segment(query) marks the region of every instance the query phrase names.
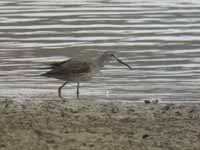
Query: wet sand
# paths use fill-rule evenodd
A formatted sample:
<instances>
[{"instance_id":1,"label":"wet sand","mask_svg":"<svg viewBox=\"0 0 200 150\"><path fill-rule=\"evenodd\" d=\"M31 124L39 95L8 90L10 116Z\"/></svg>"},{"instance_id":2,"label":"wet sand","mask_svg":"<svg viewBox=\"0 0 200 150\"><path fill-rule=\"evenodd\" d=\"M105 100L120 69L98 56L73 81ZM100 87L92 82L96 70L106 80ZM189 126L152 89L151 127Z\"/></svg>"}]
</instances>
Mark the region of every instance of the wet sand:
<instances>
[{"instance_id":1,"label":"wet sand","mask_svg":"<svg viewBox=\"0 0 200 150\"><path fill-rule=\"evenodd\" d=\"M28 100L25 102L21 103L6 99L2 99L0 102L0 150L83 150L200 150L200 104L160 104L146 103L110 102L101 102L85 100L70 100L64 103L59 100L52 100L38 103Z\"/></svg>"}]
</instances>

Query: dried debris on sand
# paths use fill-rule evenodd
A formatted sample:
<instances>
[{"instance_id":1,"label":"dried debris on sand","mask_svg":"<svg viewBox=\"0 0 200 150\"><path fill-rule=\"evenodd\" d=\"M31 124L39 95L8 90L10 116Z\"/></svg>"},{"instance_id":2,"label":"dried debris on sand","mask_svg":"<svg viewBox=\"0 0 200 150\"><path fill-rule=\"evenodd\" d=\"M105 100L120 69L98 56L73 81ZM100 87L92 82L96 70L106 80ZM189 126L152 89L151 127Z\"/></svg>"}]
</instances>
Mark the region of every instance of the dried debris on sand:
<instances>
[{"instance_id":1,"label":"dried debris on sand","mask_svg":"<svg viewBox=\"0 0 200 150\"><path fill-rule=\"evenodd\" d=\"M101 102L85 101L70 101L63 103L59 100L55 101L48 101L37 103L32 102L20 103L12 101L6 101L2 100L0 103L0 149L3 150L81 150L200 150L200 104L144 104L128 103L110 102L105 103Z\"/></svg>"}]
</instances>

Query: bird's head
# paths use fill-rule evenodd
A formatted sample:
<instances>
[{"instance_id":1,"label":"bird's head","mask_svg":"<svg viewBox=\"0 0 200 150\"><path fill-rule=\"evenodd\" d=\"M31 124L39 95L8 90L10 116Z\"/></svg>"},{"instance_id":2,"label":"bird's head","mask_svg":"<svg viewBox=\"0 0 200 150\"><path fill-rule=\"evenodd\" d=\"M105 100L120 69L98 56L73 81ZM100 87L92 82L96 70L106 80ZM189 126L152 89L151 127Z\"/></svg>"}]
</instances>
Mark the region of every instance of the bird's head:
<instances>
[{"instance_id":1,"label":"bird's head","mask_svg":"<svg viewBox=\"0 0 200 150\"><path fill-rule=\"evenodd\" d=\"M132 67L128 65L128 64L124 62L120 59L118 58L115 52L111 51L107 51L103 53L101 57L101 61L105 63L113 59L117 60L118 62L126 66L131 70L132 70Z\"/></svg>"}]
</instances>

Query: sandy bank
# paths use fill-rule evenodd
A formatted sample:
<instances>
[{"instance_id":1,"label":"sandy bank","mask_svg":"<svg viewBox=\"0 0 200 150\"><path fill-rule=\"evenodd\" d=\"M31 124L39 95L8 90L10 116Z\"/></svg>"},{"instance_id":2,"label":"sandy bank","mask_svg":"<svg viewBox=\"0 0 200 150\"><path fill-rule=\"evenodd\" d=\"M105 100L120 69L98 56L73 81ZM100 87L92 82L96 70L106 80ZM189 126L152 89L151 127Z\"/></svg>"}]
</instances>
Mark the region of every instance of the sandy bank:
<instances>
[{"instance_id":1,"label":"sandy bank","mask_svg":"<svg viewBox=\"0 0 200 150\"><path fill-rule=\"evenodd\" d=\"M73 100L62 103L60 100L37 103L31 102L30 101L22 104L15 102L2 100L0 103L0 150L200 150L200 104L140 104L112 102L108 103L88 101L81 101Z\"/></svg>"}]
</instances>

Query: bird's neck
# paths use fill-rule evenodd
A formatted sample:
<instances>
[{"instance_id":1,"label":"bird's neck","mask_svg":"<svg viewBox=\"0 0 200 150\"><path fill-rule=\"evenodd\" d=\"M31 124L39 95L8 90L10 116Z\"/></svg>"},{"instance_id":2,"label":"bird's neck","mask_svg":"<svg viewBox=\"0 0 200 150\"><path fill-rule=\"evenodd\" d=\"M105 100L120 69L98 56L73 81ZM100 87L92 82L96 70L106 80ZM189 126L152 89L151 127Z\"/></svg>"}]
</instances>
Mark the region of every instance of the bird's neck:
<instances>
[{"instance_id":1,"label":"bird's neck","mask_svg":"<svg viewBox=\"0 0 200 150\"><path fill-rule=\"evenodd\" d=\"M99 67L103 67L107 61L108 60L106 60L104 55L102 55L98 57L96 61L97 64L95 64Z\"/></svg>"}]
</instances>

